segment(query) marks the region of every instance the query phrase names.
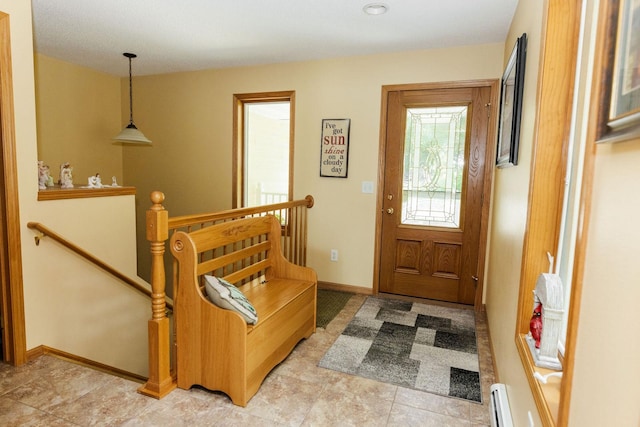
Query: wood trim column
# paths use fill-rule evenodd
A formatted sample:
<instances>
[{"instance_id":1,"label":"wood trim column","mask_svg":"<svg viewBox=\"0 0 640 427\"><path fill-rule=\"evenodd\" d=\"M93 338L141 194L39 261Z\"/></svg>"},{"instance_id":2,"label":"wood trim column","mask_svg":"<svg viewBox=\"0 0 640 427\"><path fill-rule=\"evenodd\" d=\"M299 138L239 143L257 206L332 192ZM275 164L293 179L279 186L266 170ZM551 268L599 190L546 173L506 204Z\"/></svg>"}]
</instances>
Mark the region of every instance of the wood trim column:
<instances>
[{"instance_id":1,"label":"wood trim column","mask_svg":"<svg viewBox=\"0 0 640 427\"><path fill-rule=\"evenodd\" d=\"M1 308L5 325L5 343L4 360L16 366L26 363L27 358L22 268L20 223L16 155L12 69L9 15L0 12L0 133L2 156L2 190L0 208L0 219L2 230L2 237L6 239L0 254L1 258L2 282L1 288L3 304Z\"/></svg>"},{"instance_id":2,"label":"wood trim column","mask_svg":"<svg viewBox=\"0 0 640 427\"><path fill-rule=\"evenodd\" d=\"M166 284L164 266L165 243L168 238L168 212L163 208L164 194L155 190L151 195L152 207L146 212L146 234L151 246L151 256L152 318L148 321L149 357L149 380L137 390L144 395L160 399L176 388L177 384L173 380L170 371L170 327L169 320L166 316L165 288Z\"/></svg>"},{"instance_id":3,"label":"wood trim column","mask_svg":"<svg viewBox=\"0 0 640 427\"><path fill-rule=\"evenodd\" d=\"M519 322L518 333L528 333L533 301L532 291L538 276L549 269L547 252L554 254L557 248L564 193L564 185L572 110L580 11L580 1L550 0L547 13L544 48L540 64L538 88L538 110L536 116L536 129L529 195L527 226L524 241L520 288Z\"/></svg>"}]
</instances>

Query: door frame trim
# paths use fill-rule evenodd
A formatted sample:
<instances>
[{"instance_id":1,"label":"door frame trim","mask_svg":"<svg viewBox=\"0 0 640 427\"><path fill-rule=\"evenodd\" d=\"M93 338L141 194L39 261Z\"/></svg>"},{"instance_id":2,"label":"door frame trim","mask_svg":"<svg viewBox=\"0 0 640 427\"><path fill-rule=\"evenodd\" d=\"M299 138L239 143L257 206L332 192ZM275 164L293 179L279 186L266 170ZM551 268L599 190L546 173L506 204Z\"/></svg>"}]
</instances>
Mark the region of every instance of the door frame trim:
<instances>
[{"instance_id":1,"label":"door frame trim","mask_svg":"<svg viewBox=\"0 0 640 427\"><path fill-rule=\"evenodd\" d=\"M459 81L388 85L382 86L381 95L380 129L379 140L377 193L376 206L376 220L374 257L373 288L373 295L379 294L380 276L380 265L384 192L384 185L386 161L386 140L388 97L390 92L403 91L414 91L436 89L447 89L489 87L491 91L490 100L490 109L491 119L488 124L487 145L485 156L485 169L483 187L483 195L492 194L492 186L496 149L496 145L492 143L496 139L497 119L497 113L500 79L482 79L480 80L465 80ZM491 197L484 197L481 214L480 246L478 256L478 283L476 289L474 306L476 310L481 310L483 302L484 276L485 274L487 242Z\"/></svg>"},{"instance_id":2,"label":"door frame trim","mask_svg":"<svg viewBox=\"0 0 640 427\"><path fill-rule=\"evenodd\" d=\"M1 216L4 223L1 225L6 233L6 252L2 249L2 274L0 290L3 294L2 315L4 322L4 352L3 357L5 361L17 366L27 362L22 266L20 224L16 153L12 70L9 15L0 12L0 121L2 128L0 135L0 141L2 153L2 171L4 175L5 185L2 196L5 202Z\"/></svg>"}]
</instances>

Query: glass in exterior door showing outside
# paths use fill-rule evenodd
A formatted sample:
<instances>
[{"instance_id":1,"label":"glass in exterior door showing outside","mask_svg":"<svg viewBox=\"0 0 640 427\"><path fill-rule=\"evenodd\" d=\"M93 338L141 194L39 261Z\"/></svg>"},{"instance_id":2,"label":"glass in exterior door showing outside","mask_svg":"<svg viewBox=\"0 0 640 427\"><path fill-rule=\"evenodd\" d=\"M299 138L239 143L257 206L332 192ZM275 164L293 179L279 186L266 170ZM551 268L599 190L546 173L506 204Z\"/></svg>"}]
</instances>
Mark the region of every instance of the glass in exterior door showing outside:
<instances>
[{"instance_id":1,"label":"glass in exterior door showing outside","mask_svg":"<svg viewBox=\"0 0 640 427\"><path fill-rule=\"evenodd\" d=\"M468 106L443 106L445 107L407 108L403 169L402 200L402 210L401 223L405 225L414 225L451 228L460 228L462 207L461 200L463 183L467 116Z\"/></svg>"}]
</instances>

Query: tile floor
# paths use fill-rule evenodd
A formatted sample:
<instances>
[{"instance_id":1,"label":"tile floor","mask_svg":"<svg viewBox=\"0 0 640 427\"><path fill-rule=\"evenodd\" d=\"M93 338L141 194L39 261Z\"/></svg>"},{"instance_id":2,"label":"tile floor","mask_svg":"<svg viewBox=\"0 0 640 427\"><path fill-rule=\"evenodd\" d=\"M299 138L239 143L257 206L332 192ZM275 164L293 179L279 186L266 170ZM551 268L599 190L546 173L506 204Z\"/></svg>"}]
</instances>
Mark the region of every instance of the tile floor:
<instances>
[{"instance_id":1,"label":"tile floor","mask_svg":"<svg viewBox=\"0 0 640 427\"><path fill-rule=\"evenodd\" d=\"M358 309L365 297L357 294L325 329L320 329L309 339L300 343L290 356L268 376L261 388L245 408L234 406L225 395L195 388L188 391L177 389L159 401L136 393L137 383L113 376L48 355L43 356L18 368L0 363L0 426L239 426L243 425L264 426L489 426L488 407L489 386L495 381L485 318L482 314L476 317L484 405L422 392L360 378L317 367L317 363Z\"/></svg>"}]
</instances>

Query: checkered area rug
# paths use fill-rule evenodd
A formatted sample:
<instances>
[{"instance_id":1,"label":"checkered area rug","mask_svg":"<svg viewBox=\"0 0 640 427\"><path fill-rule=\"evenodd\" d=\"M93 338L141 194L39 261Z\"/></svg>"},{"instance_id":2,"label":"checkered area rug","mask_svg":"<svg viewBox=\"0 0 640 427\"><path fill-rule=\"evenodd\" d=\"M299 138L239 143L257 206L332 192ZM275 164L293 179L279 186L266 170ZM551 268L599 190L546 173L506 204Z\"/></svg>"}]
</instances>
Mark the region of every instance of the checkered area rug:
<instances>
[{"instance_id":1,"label":"checkered area rug","mask_svg":"<svg viewBox=\"0 0 640 427\"><path fill-rule=\"evenodd\" d=\"M369 297L343 332L320 361L319 366L325 368L397 385L476 402L482 401L475 329L474 311L381 298Z\"/></svg>"}]
</instances>

